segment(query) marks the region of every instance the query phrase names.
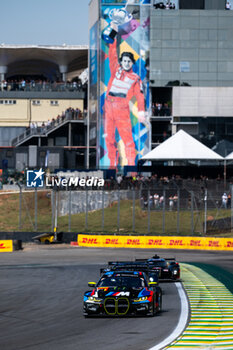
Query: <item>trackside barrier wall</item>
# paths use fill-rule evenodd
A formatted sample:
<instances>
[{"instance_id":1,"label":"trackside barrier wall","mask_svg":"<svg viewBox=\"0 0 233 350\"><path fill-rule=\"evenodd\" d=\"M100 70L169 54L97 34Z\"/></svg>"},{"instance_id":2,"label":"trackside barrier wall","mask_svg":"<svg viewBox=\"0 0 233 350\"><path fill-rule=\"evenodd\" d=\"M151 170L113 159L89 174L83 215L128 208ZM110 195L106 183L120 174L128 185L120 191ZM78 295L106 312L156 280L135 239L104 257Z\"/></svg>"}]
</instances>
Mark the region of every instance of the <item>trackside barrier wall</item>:
<instances>
[{"instance_id":1,"label":"trackside barrier wall","mask_svg":"<svg viewBox=\"0 0 233 350\"><path fill-rule=\"evenodd\" d=\"M78 234L78 245L86 247L103 247L126 248L153 248L176 249L192 249L203 250L220 250L233 251L233 238L222 238L210 237L206 238L200 237L178 237L168 236L170 237L162 236L124 236L102 235L94 235Z\"/></svg>"},{"instance_id":2,"label":"trackside barrier wall","mask_svg":"<svg viewBox=\"0 0 233 350\"><path fill-rule=\"evenodd\" d=\"M13 241L11 240L0 240L0 253L3 252L13 252Z\"/></svg>"}]
</instances>

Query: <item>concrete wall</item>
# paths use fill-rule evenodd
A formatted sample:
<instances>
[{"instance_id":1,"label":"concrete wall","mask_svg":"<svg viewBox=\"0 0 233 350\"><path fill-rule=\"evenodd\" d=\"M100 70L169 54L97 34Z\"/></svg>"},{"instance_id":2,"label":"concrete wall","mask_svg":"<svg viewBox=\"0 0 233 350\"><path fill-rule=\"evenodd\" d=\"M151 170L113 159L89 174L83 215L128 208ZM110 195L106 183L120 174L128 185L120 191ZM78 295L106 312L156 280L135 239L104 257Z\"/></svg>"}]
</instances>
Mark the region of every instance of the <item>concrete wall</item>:
<instances>
[{"instance_id":1,"label":"concrete wall","mask_svg":"<svg viewBox=\"0 0 233 350\"><path fill-rule=\"evenodd\" d=\"M69 107L74 108L78 108L83 112L83 100L77 99L42 99L38 98L30 99L0 98L0 127L4 126L13 127L24 127L29 126L29 122L35 122L39 123L46 122L55 118L64 111ZM8 104L4 102L9 100L16 102ZM57 105L51 103L51 101L58 101ZM33 101L38 101L38 104L34 105ZM4 103L1 103L2 100Z\"/></svg>"},{"instance_id":2,"label":"concrete wall","mask_svg":"<svg viewBox=\"0 0 233 350\"><path fill-rule=\"evenodd\" d=\"M37 236L44 233L51 233L47 231L48 232L0 232L1 241L2 240L21 240L21 241L26 243L29 242L34 242L33 237ZM69 243L72 241L77 241L78 233L70 232L63 232L63 242L65 243Z\"/></svg>"},{"instance_id":3,"label":"concrete wall","mask_svg":"<svg viewBox=\"0 0 233 350\"><path fill-rule=\"evenodd\" d=\"M177 80L188 83L193 86L204 86L209 87L220 86L233 86L233 45L232 41L233 29L233 11L217 10L177 10L169 11L157 10L151 7L151 41L150 64L150 79L155 81L150 86L164 86L170 81Z\"/></svg>"},{"instance_id":4,"label":"concrete wall","mask_svg":"<svg viewBox=\"0 0 233 350\"><path fill-rule=\"evenodd\" d=\"M173 87L173 110L172 112L173 116L195 116L200 116L229 117L233 117L233 87Z\"/></svg>"}]
</instances>

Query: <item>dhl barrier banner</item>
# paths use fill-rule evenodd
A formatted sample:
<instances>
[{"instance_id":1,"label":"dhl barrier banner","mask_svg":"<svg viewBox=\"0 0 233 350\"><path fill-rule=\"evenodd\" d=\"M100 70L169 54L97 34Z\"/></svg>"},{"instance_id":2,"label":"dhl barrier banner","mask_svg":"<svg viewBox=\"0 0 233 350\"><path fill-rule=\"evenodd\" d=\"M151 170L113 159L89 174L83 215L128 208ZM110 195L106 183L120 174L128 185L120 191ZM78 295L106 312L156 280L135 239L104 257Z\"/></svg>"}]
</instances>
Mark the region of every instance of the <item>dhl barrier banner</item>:
<instances>
[{"instance_id":1,"label":"dhl barrier banner","mask_svg":"<svg viewBox=\"0 0 233 350\"><path fill-rule=\"evenodd\" d=\"M13 250L13 241L11 240L0 240L0 253L3 252L12 252Z\"/></svg>"},{"instance_id":2,"label":"dhl barrier banner","mask_svg":"<svg viewBox=\"0 0 233 350\"><path fill-rule=\"evenodd\" d=\"M226 250L233 251L233 238L222 238L210 237L206 238L200 237L184 237L162 236L124 236L102 235L92 235L78 234L78 245L88 247L103 247L126 248L153 248L176 249L186 249L209 250Z\"/></svg>"}]
</instances>

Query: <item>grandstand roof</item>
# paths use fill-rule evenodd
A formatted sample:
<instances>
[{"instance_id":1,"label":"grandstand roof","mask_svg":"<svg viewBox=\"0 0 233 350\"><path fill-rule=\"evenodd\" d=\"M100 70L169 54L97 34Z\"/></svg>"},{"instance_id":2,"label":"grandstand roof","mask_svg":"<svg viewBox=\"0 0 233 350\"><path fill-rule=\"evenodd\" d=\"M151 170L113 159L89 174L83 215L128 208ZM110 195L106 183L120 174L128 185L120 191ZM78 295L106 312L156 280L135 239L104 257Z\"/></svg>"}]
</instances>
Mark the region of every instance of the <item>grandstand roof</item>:
<instances>
[{"instance_id":1,"label":"grandstand roof","mask_svg":"<svg viewBox=\"0 0 233 350\"><path fill-rule=\"evenodd\" d=\"M49 71L59 71L59 66L67 66L67 73L85 69L88 65L88 45L76 46L65 45L59 46L53 46L21 45L12 45L0 44L0 73L2 68L7 66L6 77L17 75L21 75L44 74L46 77L49 73Z\"/></svg>"},{"instance_id":2,"label":"grandstand roof","mask_svg":"<svg viewBox=\"0 0 233 350\"><path fill-rule=\"evenodd\" d=\"M182 129L154 149L141 158L141 160L223 160L224 158L204 145L193 137L187 133Z\"/></svg>"}]
</instances>

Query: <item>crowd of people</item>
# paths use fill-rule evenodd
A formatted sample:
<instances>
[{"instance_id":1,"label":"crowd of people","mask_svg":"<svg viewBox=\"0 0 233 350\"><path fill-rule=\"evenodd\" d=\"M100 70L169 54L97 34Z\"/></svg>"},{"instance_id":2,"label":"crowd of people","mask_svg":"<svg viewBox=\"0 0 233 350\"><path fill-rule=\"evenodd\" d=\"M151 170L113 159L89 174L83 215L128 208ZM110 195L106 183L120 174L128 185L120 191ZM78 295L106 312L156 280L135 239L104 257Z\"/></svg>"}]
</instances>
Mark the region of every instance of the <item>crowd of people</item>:
<instances>
[{"instance_id":1,"label":"crowd of people","mask_svg":"<svg viewBox=\"0 0 233 350\"><path fill-rule=\"evenodd\" d=\"M149 197L145 195L141 197L140 202L142 208L144 209L148 209L148 205L151 210L159 210L163 209L165 203L165 199L163 194L159 195L156 191L154 194L150 194ZM172 195L170 195L168 200L169 210L171 211L177 209L178 195L176 194Z\"/></svg>"},{"instance_id":2,"label":"crowd of people","mask_svg":"<svg viewBox=\"0 0 233 350\"><path fill-rule=\"evenodd\" d=\"M79 120L84 119L85 114L85 110L83 114L79 108L74 108L76 109L69 107L64 113L64 111L55 118L50 119L46 122L31 122L27 129L26 133L32 132L30 133L38 132L42 132L57 125L58 125L66 120Z\"/></svg>"},{"instance_id":3,"label":"crowd of people","mask_svg":"<svg viewBox=\"0 0 233 350\"><path fill-rule=\"evenodd\" d=\"M182 178L180 175L174 174L170 176L158 176L156 173L151 176L136 175L132 176L123 176L119 174L115 180L113 177L105 180L105 188L110 190L113 189L142 189L165 188L181 188L184 181L188 181L192 184L196 184L200 185L200 191L208 187L209 178L206 176L201 175L198 179L194 177L186 179ZM217 184L219 178L214 180ZM222 181L222 179L219 180Z\"/></svg>"},{"instance_id":4,"label":"crowd of people","mask_svg":"<svg viewBox=\"0 0 233 350\"><path fill-rule=\"evenodd\" d=\"M164 103L156 102L157 103L152 103L152 115L155 116L171 116L171 107L170 107L168 102Z\"/></svg>"},{"instance_id":5,"label":"crowd of people","mask_svg":"<svg viewBox=\"0 0 233 350\"><path fill-rule=\"evenodd\" d=\"M159 1L155 3L154 2L154 7L157 9L175 10L176 8L175 3L173 3L169 1L166 2L166 3Z\"/></svg>"},{"instance_id":6,"label":"crowd of people","mask_svg":"<svg viewBox=\"0 0 233 350\"><path fill-rule=\"evenodd\" d=\"M63 82L58 80L56 81L52 81L45 79L18 79L20 80L14 79L7 79L1 81L0 88L1 91L80 91L84 88L83 87L81 80L76 80Z\"/></svg>"},{"instance_id":7,"label":"crowd of people","mask_svg":"<svg viewBox=\"0 0 233 350\"><path fill-rule=\"evenodd\" d=\"M222 196L222 207L223 209L227 209L231 208L231 193L228 193L228 195L225 191Z\"/></svg>"}]
</instances>

